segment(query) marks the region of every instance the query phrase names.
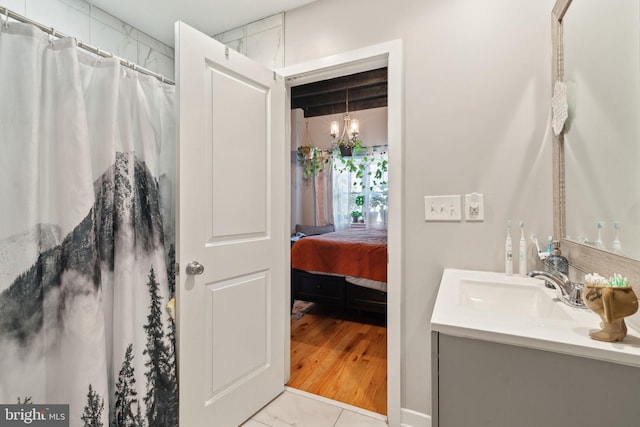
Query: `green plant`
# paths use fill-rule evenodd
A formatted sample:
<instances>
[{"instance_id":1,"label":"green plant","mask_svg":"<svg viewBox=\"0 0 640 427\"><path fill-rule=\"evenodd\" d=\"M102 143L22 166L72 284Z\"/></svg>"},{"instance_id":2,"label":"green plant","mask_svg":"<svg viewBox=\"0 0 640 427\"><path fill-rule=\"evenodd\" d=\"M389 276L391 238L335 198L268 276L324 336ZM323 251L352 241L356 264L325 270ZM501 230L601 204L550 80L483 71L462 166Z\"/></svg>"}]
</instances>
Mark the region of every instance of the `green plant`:
<instances>
[{"instance_id":1,"label":"green plant","mask_svg":"<svg viewBox=\"0 0 640 427\"><path fill-rule=\"evenodd\" d=\"M333 161L334 169L341 173L347 172L355 174L353 182L353 186L359 186L364 189L365 176L370 178L368 180L370 190L379 185L386 185L385 174L388 170L388 161L385 159L381 159L376 156L375 150L366 152L364 147L358 145L353 148L354 151L352 156L343 156L339 150L334 150L333 157ZM371 168L372 164L376 167L372 170Z\"/></svg>"},{"instance_id":2,"label":"green plant","mask_svg":"<svg viewBox=\"0 0 640 427\"><path fill-rule=\"evenodd\" d=\"M384 187L381 191L375 191L370 194L370 198L369 205L371 209L381 208L388 205L388 188Z\"/></svg>"},{"instance_id":3,"label":"green plant","mask_svg":"<svg viewBox=\"0 0 640 427\"><path fill-rule=\"evenodd\" d=\"M334 151L343 157L350 157L357 154L362 151L362 141L358 140L344 140L340 139L334 146Z\"/></svg>"},{"instance_id":4,"label":"green plant","mask_svg":"<svg viewBox=\"0 0 640 427\"><path fill-rule=\"evenodd\" d=\"M297 160L303 168L303 178L306 179L317 174L325 168L323 167L331 161L331 156L327 155L322 149L308 145L298 147L297 152Z\"/></svg>"},{"instance_id":5,"label":"green plant","mask_svg":"<svg viewBox=\"0 0 640 427\"><path fill-rule=\"evenodd\" d=\"M353 210L350 215L351 215L352 218L356 219L362 216L362 212L357 210Z\"/></svg>"},{"instance_id":6,"label":"green plant","mask_svg":"<svg viewBox=\"0 0 640 427\"><path fill-rule=\"evenodd\" d=\"M357 150L362 149L362 141L353 139L355 140L347 139L349 140L344 140L340 139L342 140L337 141L337 146L340 147L348 147L355 148L357 152Z\"/></svg>"},{"instance_id":7,"label":"green plant","mask_svg":"<svg viewBox=\"0 0 640 427\"><path fill-rule=\"evenodd\" d=\"M357 195L354 200L355 205L360 207L364 205L365 201L365 196L363 195Z\"/></svg>"}]
</instances>

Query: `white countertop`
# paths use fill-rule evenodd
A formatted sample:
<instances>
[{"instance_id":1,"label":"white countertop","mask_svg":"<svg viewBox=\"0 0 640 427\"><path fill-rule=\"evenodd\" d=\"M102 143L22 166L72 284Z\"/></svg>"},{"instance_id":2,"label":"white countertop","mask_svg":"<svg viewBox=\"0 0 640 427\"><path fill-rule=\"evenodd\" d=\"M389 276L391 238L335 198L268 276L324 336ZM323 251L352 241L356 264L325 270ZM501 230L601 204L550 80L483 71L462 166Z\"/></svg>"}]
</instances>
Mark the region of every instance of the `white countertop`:
<instances>
[{"instance_id":1,"label":"white countertop","mask_svg":"<svg viewBox=\"0 0 640 427\"><path fill-rule=\"evenodd\" d=\"M441 281L431 321L432 330L449 335L483 340L585 357L640 367L640 332L631 328L627 322L628 334L622 342L610 343L594 340L589 337L589 331L599 329L600 318L589 310L570 307L556 299L556 292L545 287L542 280L516 275L508 276L503 273L445 269ZM469 298L469 289L475 284L489 284L496 292L487 292L487 299L496 298L500 299L517 298L516 304L503 303L501 299L496 310L491 309L491 305L480 300L480 309L473 306L473 298ZM534 310L526 310L529 303L533 306L540 304L552 309L553 315L538 315ZM527 291L535 291L535 296L528 296ZM552 306L547 298L554 300ZM501 310L510 307L514 310Z\"/></svg>"}]
</instances>

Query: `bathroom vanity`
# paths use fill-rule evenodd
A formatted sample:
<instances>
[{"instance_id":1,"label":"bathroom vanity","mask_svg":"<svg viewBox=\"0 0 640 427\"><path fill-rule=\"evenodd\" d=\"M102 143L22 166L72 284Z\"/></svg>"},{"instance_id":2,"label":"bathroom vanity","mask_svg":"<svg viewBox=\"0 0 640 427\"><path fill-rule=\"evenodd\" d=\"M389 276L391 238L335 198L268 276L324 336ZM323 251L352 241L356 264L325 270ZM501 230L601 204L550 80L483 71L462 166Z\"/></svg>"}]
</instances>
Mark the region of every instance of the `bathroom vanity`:
<instances>
[{"instance_id":1,"label":"bathroom vanity","mask_svg":"<svg viewBox=\"0 0 640 427\"><path fill-rule=\"evenodd\" d=\"M598 328L599 317L585 309L569 307L558 300L554 291L545 287L542 280L496 273L446 269L443 274L431 321L432 375L432 426L437 427L515 427L563 426L598 427L604 426L633 427L640 425L640 333L630 327L627 337L621 343L608 343L592 340L588 335L589 330Z\"/></svg>"}]
</instances>

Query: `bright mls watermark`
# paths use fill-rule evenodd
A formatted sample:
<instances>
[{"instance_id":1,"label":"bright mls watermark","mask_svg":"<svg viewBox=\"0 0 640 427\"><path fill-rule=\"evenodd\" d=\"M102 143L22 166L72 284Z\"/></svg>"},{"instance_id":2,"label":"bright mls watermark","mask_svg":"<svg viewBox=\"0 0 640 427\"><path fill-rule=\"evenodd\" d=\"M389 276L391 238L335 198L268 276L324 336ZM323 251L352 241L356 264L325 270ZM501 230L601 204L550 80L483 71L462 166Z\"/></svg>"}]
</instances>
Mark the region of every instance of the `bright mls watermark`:
<instances>
[{"instance_id":1,"label":"bright mls watermark","mask_svg":"<svg viewBox=\"0 0 640 427\"><path fill-rule=\"evenodd\" d=\"M50 405L32 404L0 404L0 427L30 426L45 427L69 427L69 404L54 404Z\"/></svg>"}]
</instances>

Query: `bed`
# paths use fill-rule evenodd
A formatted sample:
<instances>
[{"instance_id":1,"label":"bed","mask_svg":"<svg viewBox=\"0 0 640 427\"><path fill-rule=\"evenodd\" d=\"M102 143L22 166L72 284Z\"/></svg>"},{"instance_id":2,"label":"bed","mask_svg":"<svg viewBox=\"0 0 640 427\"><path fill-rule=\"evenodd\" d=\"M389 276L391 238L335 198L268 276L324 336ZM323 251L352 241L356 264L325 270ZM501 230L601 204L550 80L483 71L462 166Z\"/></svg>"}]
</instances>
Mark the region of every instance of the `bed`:
<instances>
[{"instance_id":1,"label":"bed","mask_svg":"<svg viewBox=\"0 0 640 427\"><path fill-rule=\"evenodd\" d=\"M292 283L292 301L296 299L320 303L326 303L350 309L386 313L387 291L387 231L375 229L347 230L303 237L296 240L291 249Z\"/></svg>"}]
</instances>

